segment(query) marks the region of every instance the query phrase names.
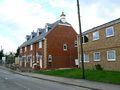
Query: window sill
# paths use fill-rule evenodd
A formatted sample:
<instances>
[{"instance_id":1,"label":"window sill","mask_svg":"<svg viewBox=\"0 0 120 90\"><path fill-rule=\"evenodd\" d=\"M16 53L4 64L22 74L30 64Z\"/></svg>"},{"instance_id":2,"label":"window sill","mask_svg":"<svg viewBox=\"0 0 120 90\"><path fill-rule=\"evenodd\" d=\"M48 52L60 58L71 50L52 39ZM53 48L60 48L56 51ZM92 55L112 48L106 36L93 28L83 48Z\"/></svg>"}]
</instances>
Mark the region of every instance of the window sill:
<instances>
[{"instance_id":1,"label":"window sill","mask_svg":"<svg viewBox=\"0 0 120 90\"><path fill-rule=\"evenodd\" d=\"M100 39L94 39L91 41L98 41Z\"/></svg>"},{"instance_id":2,"label":"window sill","mask_svg":"<svg viewBox=\"0 0 120 90\"><path fill-rule=\"evenodd\" d=\"M106 36L106 38L114 37L114 35L108 35L110 36Z\"/></svg>"},{"instance_id":3,"label":"window sill","mask_svg":"<svg viewBox=\"0 0 120 90\"><path fill-rule=\"evenodd\" d=\"M84 63L89 63L91 61L84 61ZM79 62L82 63L82 61Z\"/></svg>"},{"instance_id":4,"label":"window sill","mask_svg":"<svg viewBox=\"0 0 120 90\"><path fill-rule=\"evenodd\" d=\"M101 59L97 60L93 60L96 62L99 62L100 60Z\"/></svg>"},{"instance_id":5,"label":"window sill","mask_svg":"<svg viewBox=\"0 0 120 90\"><path fill-rule=\"evenodd\" d=\"M113 59L108 59L106 60L110 62L111 60L113 62L117 60Z\"/></svg>"},{"instance_id":6,"label":"window sill","mask_svg":"<svg viewBox=\"0 0 120 90\"><path fill-rule=\"evenodd\" d=\"M65 48L63 51L67 51Z\"/></svg>"}]
</instances>

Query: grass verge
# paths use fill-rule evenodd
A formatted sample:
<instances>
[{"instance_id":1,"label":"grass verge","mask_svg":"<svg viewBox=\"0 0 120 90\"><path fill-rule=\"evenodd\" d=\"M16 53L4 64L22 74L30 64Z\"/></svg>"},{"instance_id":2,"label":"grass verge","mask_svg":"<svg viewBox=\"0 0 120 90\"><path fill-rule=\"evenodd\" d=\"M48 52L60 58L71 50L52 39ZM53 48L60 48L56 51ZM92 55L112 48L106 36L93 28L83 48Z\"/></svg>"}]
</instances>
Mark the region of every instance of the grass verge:
<instances>
[{"instance_id":1,"label":"grass verge","mask_svg":"<svg viewBox=\"0 0 120 90\"><path fill-rule=\"evenodd\" d=\"M98 81L108 83L116 84L120 84L120 72L114 71L106 71L92 70L85 70L85 77L87 80ZM69 78L80 79L82 78L82 73L80 72L83 72L79 69L65 69L63 70L43 70L35 71L35 73L49 75L63 77Z\"/></svg>"}]
</instances>

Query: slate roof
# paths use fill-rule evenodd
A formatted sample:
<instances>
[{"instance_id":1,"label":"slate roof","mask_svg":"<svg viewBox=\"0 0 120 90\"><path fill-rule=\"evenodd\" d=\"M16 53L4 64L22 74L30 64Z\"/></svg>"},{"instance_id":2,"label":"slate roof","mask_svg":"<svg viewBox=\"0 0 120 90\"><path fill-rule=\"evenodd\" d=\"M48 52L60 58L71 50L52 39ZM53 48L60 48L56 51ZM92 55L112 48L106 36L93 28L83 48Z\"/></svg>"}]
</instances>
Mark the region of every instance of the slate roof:
<instances>
[{"instance_id":1,"label":"slate roof","mask_svg":"<svg viewBox=\"0 0 120 90\"><path fill-rule=\"evenodd\" d=\"M52 30L54 30L52 29L58 25L62 25L61 24L65 25L69 26L67 25L71 26L72 25L67 22L63 22L60 20L56 21L55 23L49 24L51 23L46 23L46 24L48 28L48 32L47 33L45 29L47 28L39 29L41 28L37 28L43 32L38 36L37 37L37 33L34 33L34 37L33 38L26 41L21 45L20 44L20 48L23 47L24 47L28 45L30 45L36 42L38 42L44 38L45 38L49 31L50 32Z\"/></svg>"}]
</instances>

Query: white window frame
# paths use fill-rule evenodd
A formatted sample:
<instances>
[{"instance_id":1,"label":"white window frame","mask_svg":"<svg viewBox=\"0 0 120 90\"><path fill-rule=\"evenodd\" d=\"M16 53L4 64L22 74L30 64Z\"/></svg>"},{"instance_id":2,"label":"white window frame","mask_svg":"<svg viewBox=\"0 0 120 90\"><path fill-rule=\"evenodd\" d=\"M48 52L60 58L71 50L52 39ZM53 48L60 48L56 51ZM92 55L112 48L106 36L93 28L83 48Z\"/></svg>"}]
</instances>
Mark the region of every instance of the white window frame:
<instances>
[{"instance_id":1,"label":"white window frame","mask_svg":"<svg viewBox=\"0 0 120 90\"><path fill-rule=\"evenodd\" d=\"M115 61L116 59L116 54L115 50L112 50L108 51L107 52L107 60L110 61ZM109 59L108 54L110 53L108 52L112 52L111 51L114 52L114 59Z\"/></svg>"},{"instance_id":2,"label":"white window frame","mask_svg":"<svg viewBox=\"0 0 120 90\"><path fill-rule=\"evenodd\" d=\"M42 41L39 41L39 48L42 48Z\"/></svg>"},{"instance_id":3,"label":"white window frame","mask_svg":"<svg viewBox=\"0 0 120 90\"><path fill-rule=\"evenodd\" d=\"M33 45L31 43L30 48L30 50L33 50Z\"/></svg>"},{"instance_id":4,"label":"white window frame","mask_svg":"<svg viewBox=\"0 0 120 90\"><path fill-rule=\"evenodd\" d=\"M84 62L89 62L89 54L85 53L84 52L83 57ZM86 61L86 57L87 55L87 59Z\"/></svg>"},{"instance_id":5,"label":"white window frame","mask_svg":"<svg viewBox=\"0 0 120 90\"><path fill-rule=\"evenodd\" d=\"M27 47L25 47L25 53L27 51Z\"/></svg>"},{"instance_id":6,"label":"white window frame","mask_svg":"<svg viewBox=\"0 0 120 90\"><path fill-rule=\"evenodd\" d=\"M96 31L92 33L92 35L93 41L98 40L100 38L99 31ZM97 33L98 37L96 38L93 36L96 35L97 32L98 34Z\"/></svg>"},{"instance_id":7,"label":"white window frame","mask_svg":"<svg viewBox=\"0 0 120 90\"><path fill-rule=\"evenodd\" d=\"M52 55L48 55L48 62L52 62Z\"/></svg>"},{"instance_id":8,"label":"white window frame","mask_svg":"<svg viewBox=\"0 0 120 90\"><path fill-rule=\"evenodd\" d=\"M78 42L79 41L75 40L74 45L74 47L78 47Z\"/></svg>"},{"instance_id":9,"label":"white window frame","mask_svg":"<svg viewBox=\"0 0 120 90\"><path fill-rule=\"evenodd\" d=\"M67 48L67 44L63 44L63 50L66 51L67 51L68 47ZM66 47L66 48L65 49L65 47Z\"/></svg>"},{"instance_id":10,"label":"white window frame","mask_svg":"<svg viewBox=\"0 0 120 90\"><path fill-rule=\"evenodd\" d=\"M101 52L94 52L93 57L94 55L94 61L100 61L100 56L101 58L100 53ZM100 55L99 59L96 59L95 56L96 53L99 53L99 57Z\"/></svg>"},{"instance_id":11,"label":"white window frame","mask_svg":"<svg viewBox=\"0 0 120 90\"><path fill-rule=\"evenodd\" d=\"M106 28L106 34L105 32L107 38L108 37L114 36L114 30L113 26ZM107 32L111 27L113 34L111 35L107 35Z\"/></svg>"}]
</instances>

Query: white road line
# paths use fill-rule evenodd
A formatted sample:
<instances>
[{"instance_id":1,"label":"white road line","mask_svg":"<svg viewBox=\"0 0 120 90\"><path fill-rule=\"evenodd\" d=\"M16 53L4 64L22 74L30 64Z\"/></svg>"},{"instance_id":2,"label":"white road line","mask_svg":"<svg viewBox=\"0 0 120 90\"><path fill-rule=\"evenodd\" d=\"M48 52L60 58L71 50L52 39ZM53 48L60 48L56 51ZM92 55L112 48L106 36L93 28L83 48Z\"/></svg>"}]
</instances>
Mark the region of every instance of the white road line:
<instances>
[{"instance_id":1,"label":"white road line","mask_svg":"<svg viewBox=\"0 0 120 90\"><path fill-rule=\"evenodd\" d=\"M5 77L6 80L9 80L7 79L9 78Z\"/></svg>"},{"instance_id":2,"label":"white road line","mask_svg":"<svg viewBox=\"0 0 120 90\"><path fill-rule=\"evenodd\" d=\"M9 74L8 72L4 72L2 73Z\"/></svg>"},{"instance_id":3,"label":"white road line","mask_svg":"<svg viewBox=\"0 0 120 90\"><path fill-rule=\"evenodd\" d=\"M17 84L19 86L24 88L28 90L32 90L30 88L26 87L23 85L19 83L15 82L15 84Z\"/></svg>"}]
</instances>

